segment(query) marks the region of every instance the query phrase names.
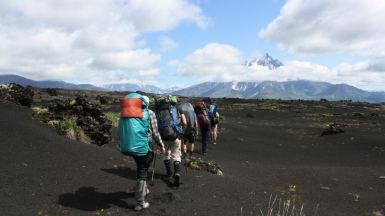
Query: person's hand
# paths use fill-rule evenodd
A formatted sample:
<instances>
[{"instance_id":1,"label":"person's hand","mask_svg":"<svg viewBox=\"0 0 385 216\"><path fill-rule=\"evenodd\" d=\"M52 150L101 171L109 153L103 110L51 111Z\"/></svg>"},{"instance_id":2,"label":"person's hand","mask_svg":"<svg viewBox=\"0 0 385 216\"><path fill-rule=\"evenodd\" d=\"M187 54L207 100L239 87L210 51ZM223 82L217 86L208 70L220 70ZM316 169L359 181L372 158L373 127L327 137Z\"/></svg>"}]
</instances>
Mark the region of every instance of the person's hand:
<instances>
[{"instance_id":1,"label":"person's hand","mask_svg":"<svg viewBox=\"0 0 385 216\"><path fill-rule=\"evenodd\" d=\"M161 151L162 155L163 154L165 153L165 149L164 146L162 146Z\"/></svg>"},{"instance_id":2,"label":"person's hand","mask_svg":"<svg viewBox=\"0 0 385 216\"><path fill-rule=\"evenodd\" d=\"M182 152L185 153L186 153L187 147L186 149L186 144L183 143L181 147Z\"/></svg>"}]
</instances>

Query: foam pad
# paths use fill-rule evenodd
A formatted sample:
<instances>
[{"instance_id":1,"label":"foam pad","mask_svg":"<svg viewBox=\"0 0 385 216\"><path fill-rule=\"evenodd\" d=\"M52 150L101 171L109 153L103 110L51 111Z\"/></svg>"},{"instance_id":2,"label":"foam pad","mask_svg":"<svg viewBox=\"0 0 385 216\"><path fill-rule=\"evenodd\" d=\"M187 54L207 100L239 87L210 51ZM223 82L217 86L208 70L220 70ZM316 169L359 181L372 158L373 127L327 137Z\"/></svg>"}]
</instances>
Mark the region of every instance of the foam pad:
<instances>
[{"instance_id":1,"label":"foam pad","mask_svg":"<svg viewBox=\"0 0 385 216\"><path fill-rule=\"evenodd\" d=\"M120 98L121 116L123 118L143 118L142 105L142 100L139 98Z\"/></svg>"}]
</instances>

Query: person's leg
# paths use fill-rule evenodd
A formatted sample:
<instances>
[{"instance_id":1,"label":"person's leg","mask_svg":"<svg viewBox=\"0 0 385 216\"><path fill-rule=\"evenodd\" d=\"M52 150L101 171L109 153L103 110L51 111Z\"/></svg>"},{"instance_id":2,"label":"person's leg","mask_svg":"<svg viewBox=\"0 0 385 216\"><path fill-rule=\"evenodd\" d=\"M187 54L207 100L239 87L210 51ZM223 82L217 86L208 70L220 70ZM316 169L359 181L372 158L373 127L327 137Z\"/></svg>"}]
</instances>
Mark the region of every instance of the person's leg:
<instances>
[{"instance_id":1,"label":"person's leg","mask_svg":"<svg viewBox=\"0 0 385 216\"><path fill-rule=\"evenodd\" d=\"M190 135L188 140L190 144L190 150L189 154L190 153L189 157L192 159L194 158L193 154L194 150L195 134L193 133L191 134Z\"/></svg>"},{"instance_id":2,"label":"person's leg","mask_svg":"<svg viewBox=\"0 0 385 216\"><path fill-rule=\"evenodd\" d=\"M171 147L170 142L166 141L163 141L166 150L164 156L163 154L163 158L165 166L167 172L165 176L166 178L170 178L172 177L171 162L170 163L171 155Z\"/></svg>"},{"instance_id":3,"label":"person's leg","mask_svg":"<svg viewBox=\"0 0 385 216\"><path fill-rule=\"evenodd\" d=\"M181 151L181 141L180 139L176 139L171 145L171 158L174 163L174 186L178 187L180 183L180 171Z\"/></svg>"},{"instance_id":4,"label":"person's leg","mask_svg":"<svg viewBox=\"0 0 385 216\"><path fill-rule=\"evenodd\" d=\"M213 144L216 144L217 136L217 132L218 124L216 124L212 127L211 131L212 135L211 133L212 136Z\"/></svg>"},{"instance_id":5,"label":"person's leg","mask_svg":"<svg viewBox=\"0 0 385 216\"><path fill-rule=\"evenodd\" d=\"M135 202L136 200L135 210L137 210L138 211L149 207L149 203L145 201L145 197L147 193L147 182L146 184L148 170L154 158L154 153L149 151L146 156L142 157L133 157L136 163L137 167L137 179L135 195Z\"/></svg>"},{"instance_id":6,"label":"person's leg","mask_svg":"<svg viewBox=\"0 0 385 216\"><path fill-rule=\"evenodd\" d=\"M205 154L207 153L208 141L210 134L210 128L202 128L201 126L202 145L202 153Z\"/></svg>"}]
</instances>

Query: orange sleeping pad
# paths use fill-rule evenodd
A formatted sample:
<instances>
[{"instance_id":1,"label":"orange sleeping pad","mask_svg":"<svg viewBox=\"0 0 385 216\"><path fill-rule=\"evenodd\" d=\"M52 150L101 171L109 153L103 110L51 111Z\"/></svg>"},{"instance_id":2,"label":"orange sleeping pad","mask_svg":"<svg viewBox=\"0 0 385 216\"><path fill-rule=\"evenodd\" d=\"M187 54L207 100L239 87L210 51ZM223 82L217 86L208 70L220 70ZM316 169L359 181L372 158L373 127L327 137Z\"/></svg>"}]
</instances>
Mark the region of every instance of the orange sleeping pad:
<instances>
[{"instance_id":1,"label":"orange sleeping pad","mask_svg":"<svg viewBox=\"0 0 385 216\"><path fill-rule=\"evenodd\" d=\"M139 98L120 98L121 116L123 118L143 118L142 105L142 100Z\"/></svg>"}]
</instances>

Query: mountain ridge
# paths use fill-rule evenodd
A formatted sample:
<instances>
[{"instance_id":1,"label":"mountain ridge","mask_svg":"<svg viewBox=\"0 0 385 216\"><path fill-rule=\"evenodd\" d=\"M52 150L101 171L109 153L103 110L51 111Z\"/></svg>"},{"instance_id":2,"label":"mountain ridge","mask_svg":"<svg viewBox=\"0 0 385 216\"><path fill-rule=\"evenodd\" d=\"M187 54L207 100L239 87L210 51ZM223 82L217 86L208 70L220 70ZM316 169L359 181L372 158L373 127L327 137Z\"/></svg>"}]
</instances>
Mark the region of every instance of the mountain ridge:
<instances>
[{"instance_id":1,"label":"mountain ridge","mask_svg":"<svg viewBox=\"0 0 385 216\"><path fill-rule=\"evenodd\" d=\"M317 100L326 99L332 101L348 100L365 102L378 103L385 102L385 92L368 92L346 84L333 84L325 82L319 82L303 80L298 80L294 81L285 81L281 82L275 81L249 82L206 82L199 84L177 91L171 92L171 94L184 96L201 97L225 97L234 98L236 97L250 99L271 99L294 100L300 99L305 100Z\"/></svg>"},{"instance_id":2,"label":"mountain ridge","mask_svg":"<svg viewBox=\"0 0 385 216\"><path fill-rule=\"evenodd\" d=\"M242 82L205 82L175 91L169 91L153 86L149 85L144 88L135 84L121 84L121 90L111 89L94 86L90 84L80 84L78 85L61 81L35 81L16 75L0 75L0 84L16 83L25 86L30 86L42 88L52 88L75 89L113 91L130 91L134 92L139 91L157 94L170 94L182 96L203 97L221 98L224 97L233 98L258 99L270 99L293 100L299 99L304 100L317 100L326 99L332 101L346 100L375 103L385 102L385 92L368 92L346 84L333 84L326 82L319 82L303 80L289 81L278 82L278 81ZM125 87L130 86L129 89Z\"/></svg>"}]
</instances>

